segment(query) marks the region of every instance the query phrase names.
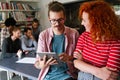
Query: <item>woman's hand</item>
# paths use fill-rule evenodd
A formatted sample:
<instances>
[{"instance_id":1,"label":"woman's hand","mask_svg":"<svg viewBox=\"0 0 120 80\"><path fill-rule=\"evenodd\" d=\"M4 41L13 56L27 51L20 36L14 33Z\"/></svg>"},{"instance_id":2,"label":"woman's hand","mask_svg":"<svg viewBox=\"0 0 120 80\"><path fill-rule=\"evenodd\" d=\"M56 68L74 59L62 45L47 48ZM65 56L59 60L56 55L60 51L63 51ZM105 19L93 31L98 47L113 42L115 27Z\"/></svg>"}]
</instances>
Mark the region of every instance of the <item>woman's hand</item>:
<instances>
[{"instance_id":1,"label":"woman's hand","mask_svg":"<svg viewBox=\"0 0 120 80\"><path fill-rule=\"evenodd\" d=\"M118 71L116 69L112 69L105 67L104 67L100 69L96 76L102 79L103 80L117 80L118 74L116 71Z\"/></svg>"},{"instance_id":2,"label":"woman's hand","mask_svg":"<svg viewBox=\"0 0 120 80\"><path fill-rule=\"evenodd\" d=\"M111 68L107 67L107 69L111 71L111 73L108 79L106 80L117 80L117 79L119 75L118 70L116 69Z\"/></svg>"},{"instance_id":3,"label":"woman's hand","mask_svg":"<svg viewBox=\"0 0 120 80\"><path fill-rule=\"evenodd\" d=\"M82 57L81 53L75 53L73 54L74 58L75 58L79 60L83 59L82 58Z\"/></svg>"}]
</instances>

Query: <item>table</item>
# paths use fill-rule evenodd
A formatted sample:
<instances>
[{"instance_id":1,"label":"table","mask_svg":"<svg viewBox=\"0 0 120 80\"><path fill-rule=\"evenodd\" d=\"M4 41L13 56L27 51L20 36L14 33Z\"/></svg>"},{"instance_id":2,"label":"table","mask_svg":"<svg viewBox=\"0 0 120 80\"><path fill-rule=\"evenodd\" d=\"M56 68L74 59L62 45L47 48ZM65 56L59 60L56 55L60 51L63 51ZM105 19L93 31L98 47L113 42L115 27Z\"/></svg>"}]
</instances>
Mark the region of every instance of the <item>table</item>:
<instances>
[{"instance_id":1,"label":"table","mask_svg":"<svg viewBox=\"0 0 120 80\"><path fill-rule=\"evenodd\" d=\"M7 69L8 71L13 72L17 74L19 74L23 76L27 77L33 80L37 80L39 73L40 70L36 69L33 64L27 64L21 63L17 63L15 62L19 59L16 57L11 57L13 58L9 58L1 60L0 61L0 67L4 69Z\"/></svg>"}]
</instances>

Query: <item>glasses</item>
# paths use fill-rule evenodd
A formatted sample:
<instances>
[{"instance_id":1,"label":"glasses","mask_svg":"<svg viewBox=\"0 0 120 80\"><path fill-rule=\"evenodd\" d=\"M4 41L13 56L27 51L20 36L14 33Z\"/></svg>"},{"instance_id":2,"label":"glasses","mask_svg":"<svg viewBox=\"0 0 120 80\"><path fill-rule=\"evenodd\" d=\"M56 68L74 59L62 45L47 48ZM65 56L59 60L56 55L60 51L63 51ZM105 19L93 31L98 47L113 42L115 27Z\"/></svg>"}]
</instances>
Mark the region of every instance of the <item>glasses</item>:
<instances>
[{"instance_id":1,"label":"glasses","mask_svg":"<svg viewBox=\"0 0 120 80\"><path fill-rule=\"evenodd\" d=\"M63 20L65 19L61 18L59 19L55 20L57 19L52 19L50 20L51 24L62 23L65 21Z\"/></svg>"}]
</instances>

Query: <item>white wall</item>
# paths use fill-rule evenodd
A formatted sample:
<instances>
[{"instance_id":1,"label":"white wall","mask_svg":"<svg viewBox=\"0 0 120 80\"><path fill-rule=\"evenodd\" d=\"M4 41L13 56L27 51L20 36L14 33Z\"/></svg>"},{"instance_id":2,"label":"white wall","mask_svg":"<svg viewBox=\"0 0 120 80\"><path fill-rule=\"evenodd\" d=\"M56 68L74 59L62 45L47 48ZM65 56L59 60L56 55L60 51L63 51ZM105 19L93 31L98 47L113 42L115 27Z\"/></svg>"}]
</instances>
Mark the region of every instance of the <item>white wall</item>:
<instances>
[{"instance_id":1,"label":"white wall","mask_svg":"<svg viewBox=\"0 0 120 80\"><path fill-rule=\"evenodd\" d=\"M42 29L43 30L48 27L50 26L48 19L47 13L48 9L47 7L49 6L47 6L50 1L53 1L51 0L40 0L39 4L40 10L40 22Z\"/></svg>"},{"instance_id":2,"label":"white wall","mask_svg":"<svg viewBox=\"0 0 120 80\"><path fill-rule=\"evenodd\" d=\"M50 25L50 24L48 20L48 11L47 13L48 9L48 3L54 0L40 0L39 4L40 10L40 14L41 14L40 18L40 22L42 29L43 30L51 26ZM67 3L77 1L84 1L82 0L55 0L60 2L63 3Z\"/></svg>"}]
</instances>

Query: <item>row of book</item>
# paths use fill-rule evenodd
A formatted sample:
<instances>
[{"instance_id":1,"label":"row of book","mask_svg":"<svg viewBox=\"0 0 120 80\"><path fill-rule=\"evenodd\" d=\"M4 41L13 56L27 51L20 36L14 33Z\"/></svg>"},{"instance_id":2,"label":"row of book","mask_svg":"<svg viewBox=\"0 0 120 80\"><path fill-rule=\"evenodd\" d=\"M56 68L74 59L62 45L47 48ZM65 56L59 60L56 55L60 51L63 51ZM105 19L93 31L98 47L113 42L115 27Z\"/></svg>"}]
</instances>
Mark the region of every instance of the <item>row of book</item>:
<instances>
[{"instance_id":1,"label":"row of book","mask_svg":"<svg viewBox=\"0 0 120 80\"><path fill-rule=\"evenodd\" d=\"M0 12L0 22L6 21L5 20L9 17L10 17L9 13L7 14L4 12Z\"/></svg>"},{"instance_id":2,"label":"row of book","mask_svg":"<svg viewBox=\"0 0 120 80\"><path fill-rule=\"evenodd\" d=\"M0 2L0 10L35 10L35 8L33 8L30 4L26 3L15 2L11 2L10 4L7 2Z\"/></svg>"},{"instance_id":3,"label":"row of book","mask_svg":"<svg viewBox=\"0 0 120 80\"><path fill-rule=\"evenodd\" d=\"M35 10L30 4L24 3L13 2L11 3L12 9L17 10Z\"/></svg>"},{"instance_id":4,"label":"row of book","mask_svg":"<svg viewBox=\"0 0 120 80\"><path fill-rule=\"evenodd\" d=\"M1 22L5 21L8 17L12 17L17 21L31 21L35 18L36 14L34 15L32 15L32 12L27 13L29 12L24 13L26 12L12 12L8 14L4 12L0 12L0 22Z\"/></svg>"},{"instance_id":5,"label":"row of book","mask_svg":"<svg viewBox=\"0 0 120 80\"><path fill-rule=\"evenodd\" d=\"M29 12L30 13L26 12L28 13L20 12L12 12L12 16L14 17L16 21L32 21L33 20L35 16L33 15Z\"/></svg>"},{"instance_id":6,"label":"row of book","mask_svg":"<svg viewBox=\"0 0 120 80\"><path fill-rule=\"evenodd\" d=\"M4 10L11 9L8 3L6 2L0 2L0 10Z\"/></svg>"}]
</instances>

